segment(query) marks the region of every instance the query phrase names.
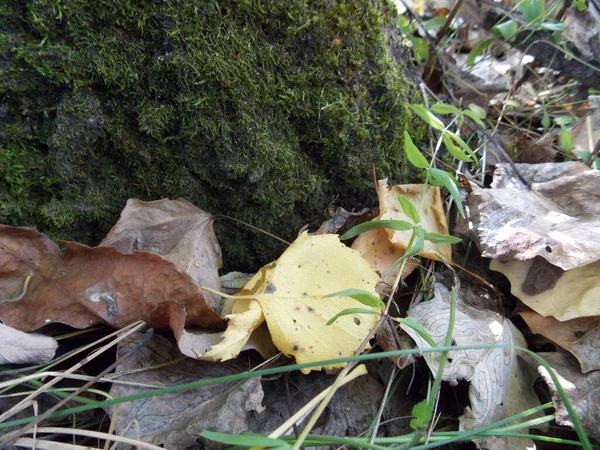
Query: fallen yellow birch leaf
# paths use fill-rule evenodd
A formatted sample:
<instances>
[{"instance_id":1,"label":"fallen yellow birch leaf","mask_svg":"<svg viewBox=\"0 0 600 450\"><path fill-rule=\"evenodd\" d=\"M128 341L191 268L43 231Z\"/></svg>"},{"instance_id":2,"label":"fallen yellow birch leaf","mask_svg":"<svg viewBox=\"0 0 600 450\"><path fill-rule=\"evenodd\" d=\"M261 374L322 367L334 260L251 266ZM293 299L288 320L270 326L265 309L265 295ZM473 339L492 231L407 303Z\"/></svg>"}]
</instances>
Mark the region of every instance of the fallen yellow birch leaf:
<instances>
[{"instance_id":1,"label":"fallen yellow birch leaf","mask_svg":"<svg viewBox=\"0 0 600 450\"><path fill-rule=\"evenodd\" d=\"M349 289L361 289L376 294L375 288L380 279L370 265L355 251L342 244L336 235L309 235L305 232L284 252L278 260L262 268L247 284L234 301L231 314L225 316L229 323L221 341L202 357L213 360L228 360L237 356L253 331L265 321L275 345L285 355L294 357L298 364L352 356L378 321L378 314L350 314L341 317L328 327L326 322L341 311L351 308L376 309L367 307L349 297L324 297L330 294ZM324 367L328 369L344 367L343 363ZM322 366L304 370L303 373L322 369Z\"/></svg>"}]
</instances>

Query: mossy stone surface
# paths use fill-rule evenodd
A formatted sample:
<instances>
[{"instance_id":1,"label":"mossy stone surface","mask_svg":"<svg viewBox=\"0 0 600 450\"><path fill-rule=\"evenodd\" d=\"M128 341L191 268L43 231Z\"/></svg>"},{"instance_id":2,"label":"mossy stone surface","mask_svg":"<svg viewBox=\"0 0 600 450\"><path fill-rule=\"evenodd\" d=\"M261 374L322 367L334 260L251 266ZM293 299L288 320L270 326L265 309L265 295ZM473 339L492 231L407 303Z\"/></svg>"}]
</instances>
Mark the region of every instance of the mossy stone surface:
<instances>
[{"instance_id":1,"label":"mossy stone surface","mask_svg":"<svg viewBox=\"0 0 600 450\"><path fill-rule=\"evenodd\" d=\"M370 166L374 163L379 176L406 183L416 176L406 165L402 150L402 132L407 129L417 142L426 134L422 125L409 112L406 104L419 101L418 89L410 76L412 68L395 42L395 13L385 1L245 0L235 1L167 0L7 0L0 7L0 223L36 227L50 236L96 245L116 220L129 197L151 200L182 197L208 212L232 216L291 240L303 224L318 225L326 216L327 207L334 204L352 208L376 203ZM282 250L280 243L225 219L217 219L217 231L227 267L249 270L269 261Z\"/></svg>"}]
</instances>

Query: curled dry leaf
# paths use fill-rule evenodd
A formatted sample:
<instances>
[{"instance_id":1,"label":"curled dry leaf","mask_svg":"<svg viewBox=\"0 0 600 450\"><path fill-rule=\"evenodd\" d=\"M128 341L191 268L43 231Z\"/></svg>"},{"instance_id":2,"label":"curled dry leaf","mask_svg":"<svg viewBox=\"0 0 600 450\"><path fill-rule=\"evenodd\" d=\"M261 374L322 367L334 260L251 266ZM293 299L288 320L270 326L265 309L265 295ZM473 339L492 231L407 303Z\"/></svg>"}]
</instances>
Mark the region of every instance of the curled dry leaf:
<instances>
[{"instance_id":1,"label":"curled dry leaf","mask_svg":"<svg viewBox=\"0 0 600 450\"><path fill-rule=\"evenodd\" d=\"M420 211L421 224L425 231L448 235L448 227L439 188L420 184L396 185L390 188L387 183L387 179L378 181L378 194L380 213L378 220L402 220L412 222L404 213L397 196L402 195L418 210L422 204ZM423 251L418 254L419 256L439 261L444 260L450 261L452 257L451 245L447 244L434 244L426 239ZM404 252L410 240L412 231L386 230L392 244Z\"/></svg>"},{"instance_id":2,"label":"curled dry leaf","mask_svg":"<svg viewBox=\"0 0 600 450\"><path fill-rule=\"evenodd\" d=\"M532 311L527 311L519 313L533 333L541 335L555 343L575 356L579 362L583 373L589 372L593 370L600 370L600 316L579 318L562 322L552 317L544 317L537 313Z\"/></svg>"},{"instance_id":3,"label":"curled dry leaf","mask_svg":"<svg viewBox=\"0 0 600 450\"><path fill-rule=\"evenodd\" d=\"M183 199L172 200L166 199L149 202L145 202L135 199L129 199L118 221L109 232L106 238L101 242L100 246L113 246L122 254L132 254L137 251L157 253L175 264L178 269L186 273L200 286L207 286L219 292L220 288L218 269L222 266L221 250L214 233L212 215L205 212ZM205 295L211 300L214 309L218 309L221 298L217 295L206 291Z\"/></svg>"},{"instance_id":4,"label":"curled dry leaf","mask_svg":"<svg viewBox=\"0 0 600 450\"><path fill-rule=\"evenodd\" d=\"M559 165L547 163L538 165L516 164L517 168L524 178L532 181L532 191L524 189L522 185L506 167L501 165L494 186L510 186L483 190L476 186L466 199L470 217L461 226L462 231L473 238L481 248L483 256L506 262L511 261L527 261L539 256L565 271L591 264L600 259L600 219L598 215L587 215L587 211L595 211L600 193L600 173L592 171L584 176L588 169L563 163ZM564 174L571 174L573 170L582 172L575 177L587 177L585 195L578 189L573 187L573 178ZM586 212L585 216L574 216L577 211Z\"/></svg>"},{"instance_id":5,"label":"curled dry leaf","mask_svg":"<svg viewBox=\"0 0 600 450\"><path fill-rule=\"evenodd\" d=\"M460 380L470 381L469 393L470 405L459 419L460 430L473 430L539 405L539 401L532 389L533 380L514 349L495 348L476 350L459 350L449 353L442 378L454 385ZM486 344L509 346L526 346L526 342L521 334L508 319L490 311L476 309L465 304L457 297L455 321L452 336L457 346L462 346ZM443 345L449 327L450 309L450 292L438 282L435 287L435 297L429 301L423 302L410 309L408 317L422 325L431 335L434 341L439 345ZM522 442L499 437L493 448L508 448L512 449L525 448ZM423 356L435 377L439 368L440 353L427 353ZM402 329L416 342L419 348L431 348L421 336L408 326L401 324Z\"/></svg>"},{"instance_id":6,"label":"curled dry leaf","mask_svg":"<svg viewBox=\"0 0 600 450\"><path fill-rule=\"evenodd\" d=\"M598 425L600 421L600 371L593 371L587 374L582 374L578 367L577 362L571 355L563 352L557 353L538 353L549 364L556 374L572 405L581 422L587 436L600 441L600 429ZM561 425L573 426L572 422L562 400L550 375L544 367L528 355L523 358L536 368L548 386L551 392L556 411L556 422Z\"/></svg>"},{"instance_id":7,"label":"curled dry leaf","mask_svg":"<svg viewBox=\"0 0 600 450\"><path fill-rule=\"evenodd\" d=\"M99 247L91 248L80 244L68 242L64 244L66 248L62 255L57 245L33 228L18 228L0 225L0 293L0 318L8 325L24 331L30 331L52 322L64 323L77 328L84 328L99 323L105 323L118 328L143 319L149 327L162 328L167 327L171 319L163 313L172 309L185 309L185 325L219 329L225 325L194 281L186 274L178 270L173 263L154 253L138 252L128 255L121 254L114 247ZM183 328L183 322L177 325Z\"/></svg>"},{"instance_id":8,"label":"curled dry leaf","mask_svg":"<svg viewBox=\"0 0 600 450\"><path fill-rule=\"evenodd\" d=\"M49 361L53 358L58 347L57 341L50 337L39 334L29 334L15 329L6 325L0 324L0 364L41 364Z\"/></svg>"},{"instance_id":9,"label":"curled dry leaf","mask_svg":"<svg viewBox=\"0 0 600 450\"><path fill-rule=\"evenodd\" d=\"M413 222L403 211L398 198L399 194L404 196L418 209L423 201L423 206L420 212L421 224L426 231L442 234L448 234L448 228L441 199L439 188L420 184L410 185L397 185L390 188L387 183L387 178L378 181L378 194L380 213L374 220L397 220ZM388 229L376 229L360 234L353 243L352 248L356 250L379 272L386 283L392 284L398 270L394 265L398 259L404 255L411 236L412 231L400 231ZM437 245L425 240L424 249L418 256L438 260L444 259L451 260L451 246L447 244ZM405 265L402 278L407 277L418 265L410 259Z\"/></svg>"},{"instance_id":10,"label":"curled dry leaf","mask_svg":"<svg viewBox=\"0 0 600 450\"><path fill-rule=\"evenodd\" d=\"M379 314L355 313L341 317L330 326L325 324L338 313L349 308L369 308L348 297L325 297L330 294L349 289L360 289L368 291L374 295L379 278L366 261L356 252L342 244L336 235L309 235L304 231L281 256L278 260L262 268L248 283L234 302L231 314L226 316L229 322L222 341L205 354L198 350L199 356L213 360L228 360L236 357L245 345L251 333L266 321L273 342L282 353L295 358L298 363L303 363L351 356L359 347L378 321ZM303 369L304 374L321 368ZM327 368L343 367L345 363L326 367Z\"/></svg>"}]
</instances>

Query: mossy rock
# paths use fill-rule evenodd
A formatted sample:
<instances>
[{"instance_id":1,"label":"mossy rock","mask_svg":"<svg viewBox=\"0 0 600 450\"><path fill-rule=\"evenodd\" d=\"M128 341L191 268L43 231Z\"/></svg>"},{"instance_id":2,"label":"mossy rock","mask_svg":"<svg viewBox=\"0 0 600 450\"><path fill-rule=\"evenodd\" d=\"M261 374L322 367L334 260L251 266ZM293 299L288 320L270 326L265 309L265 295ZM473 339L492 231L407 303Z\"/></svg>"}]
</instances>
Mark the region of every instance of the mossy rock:
<instances>
[{"instance_id":1,"label":"mossy rock","mask_svg":"<svg viewBox=\"0 0 600 450\"><path fill-rule=\"evenodd\" d=\"M406 166L402 150L402 131L408 130L417 142L426 134L421 123L410 115L407 105L420 99L408 59L395 31L395 12L386 1L293 0L231 1L172 0L167 2L120 0L9 0L0 6L0 223L36 227L51 236L95 245L115 222L129 197L145 200L182 197L210 213L230 215L291 240L304 224L315 226L325 219L328 206L362 207L376 203L372 179L372 163L378 175L405 182L417 176ZM233 222L217 218L217 231L227 267L250 270L270 260L282 250L281 244Z\"/></svg>"}]
</instances>

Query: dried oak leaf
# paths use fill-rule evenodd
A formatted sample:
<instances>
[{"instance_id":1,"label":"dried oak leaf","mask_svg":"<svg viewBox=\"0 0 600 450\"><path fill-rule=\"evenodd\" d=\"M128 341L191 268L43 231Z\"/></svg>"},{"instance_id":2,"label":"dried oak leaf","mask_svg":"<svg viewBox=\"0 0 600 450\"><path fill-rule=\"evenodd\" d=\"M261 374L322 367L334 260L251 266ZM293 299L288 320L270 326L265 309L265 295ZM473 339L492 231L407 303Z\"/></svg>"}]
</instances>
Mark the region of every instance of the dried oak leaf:
<instances>
[{"instance_id":1,"label":"dried oak leaf","mask_svg":"<svg viewBox=\"0 0 600 450\"><path fill-rule=\"evenodd\" d=\"M114 247L91 247L71 242L64 243L66 249L62 254L56 244L33 228L17 228L0 224L0 318L8 325L24 331L31 331L53 322L64 323L77 328L83 328L99 323L105 323L118 328L143 319L149 327L164 328L169 325L169 317L164 317L164 311L171 309L169 305L185 309L185 325L221 329L225 324L212 309L210 303L190 277L178 270L174 264L157 254L146 252L139 252L129 255L120 254Z\"/></svg>"},{"instance_id":2,"label":"dried oak leaf","mask_svg":"<svg viewBox=\"0 0 600 450\"><path fill-rule=\"evenodd\" d=\"M556 164L547 163L534 165L520 164L515 165L523 177L531 183L532 190L526 190L507 167L499 166L492 189L483 190L473 185L473 192L467 197L468 221L460 225L463 232L473 238L481 248L483 256L496 259L503 262L532 260L537 256L544 258L551 264L566 271L592 264L600 259L600 221L595 213L600 193L600 174L581 165L564 163Z\"/></svg>"},{"instance_id":3,"label":"dried oak leaf","mask_svg":"<svg viewBox=\"0 0 600 450\"><path fill-rule=\"evenodd\" d=\"M214 232L212 215L200 209L183 199L172 200L164 199L150 202L146 202L136 199L129 199L117 222L99 246L114 246L120 253L131 254L137 251L143 251L156 253L171 261L182 271L188 274L198 285L208 287L220 292L220 286L218 270L222 265L221 250ZM206 296L210 299L214 308L218 308L221 298L216 294L205 292Z\"/></svg>"},{"instance_id":4,"label":"dried oak leaf","mask_svg":"<svg viewBox=\"0 0 600 450\"><path fill-rule=\"evenodd\" d=\"M581 371L585 373L595 370L600 370L600 317L583 317L561 322L553 317L545 317L533 311L527 311L519 313L533 333L541 335L560 346L576 357L581 366Z\"/></svg>"},{"instance_id":5,"label":"dried oak leaf","mask_svg":"<svg viewBox=\"0 0 600 450\"><path fill-rule=\"evenodd\" d=\"M541 353L537 354L547 362L554 371L573 406L575 412L578 416L587 435L596 440L600 440L600 429L598 425L600 421L600 371L593 371L587 374L582 374L578 367L577 361L569 354L561 352ZM527 354L524 359L537 368L538 372L548 386L551 392L556 411L556 423L573 427L573 423L550 375L547 370Z\"/></svg>"}]
</instances>

